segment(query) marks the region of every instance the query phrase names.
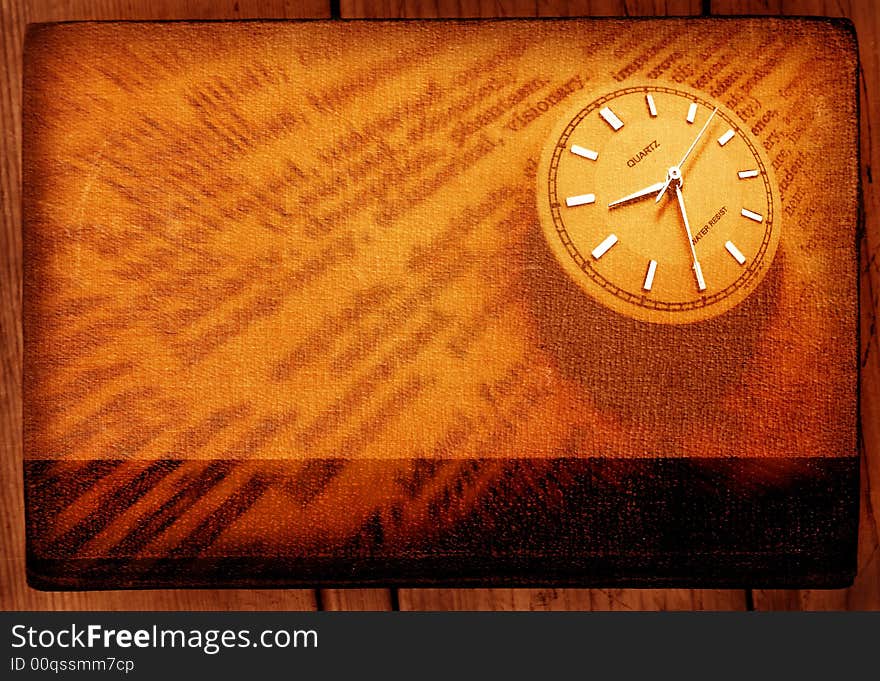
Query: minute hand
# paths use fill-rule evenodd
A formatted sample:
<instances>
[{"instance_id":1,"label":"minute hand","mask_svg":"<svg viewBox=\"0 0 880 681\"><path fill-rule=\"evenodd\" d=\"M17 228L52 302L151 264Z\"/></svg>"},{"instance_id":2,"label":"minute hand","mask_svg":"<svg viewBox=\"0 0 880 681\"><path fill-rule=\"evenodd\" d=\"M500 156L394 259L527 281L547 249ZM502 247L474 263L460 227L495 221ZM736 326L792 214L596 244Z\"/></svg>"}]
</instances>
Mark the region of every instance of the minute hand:
<instances>
[{"instance_id":1,"label":"minute hand","mask_svg":"<svg viewBox=\"0 0 880 681\"><path fill-rule=\"evenodd\" d=\"M680 170L695 147L698 142L701 138L711 122L718 109L715 107L703 126L676 167ZM656 202L660 201L668 188L672 177L667 177L666 181L656 198Z\"/></svg>"},{"instance_id":2,"label":"minute hand","mask_svg":"<svg viewBox=\"0 0 880 681\"><path fill-rule=\"evenodd\" d=\"M681 214L683 221L688 242L693 260L693 267L699 291L705 290L706 286L693 242L693 238L688 219L682 194L680 182L675 185L675 190Z\"/></svg>"}]
</instances>

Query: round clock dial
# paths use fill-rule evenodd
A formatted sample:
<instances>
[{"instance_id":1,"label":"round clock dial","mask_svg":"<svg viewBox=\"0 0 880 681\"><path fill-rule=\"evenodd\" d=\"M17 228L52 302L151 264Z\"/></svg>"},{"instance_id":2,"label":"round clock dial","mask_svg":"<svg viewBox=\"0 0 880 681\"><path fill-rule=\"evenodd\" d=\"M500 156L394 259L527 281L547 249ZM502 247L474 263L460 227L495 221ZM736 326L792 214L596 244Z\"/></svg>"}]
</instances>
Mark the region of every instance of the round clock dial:
<instances>
[{"instance_id":1,"label":"round clock dial","mask_svg":"<svg viewBox=\"0 0 880 681\"><path fill-rule=\"evenodd\" d=\"M538 174L538 206L545 237L564 270L590 295L620 313L646 322L687 323L708 319L728 310L752 293L770 268L779 242L780 222L777 190L771 167L759 146L731 111L699 94L666 87L648 86L625 88L600 97L564 120L541 159Z\"/></svg>"}]
</instances>

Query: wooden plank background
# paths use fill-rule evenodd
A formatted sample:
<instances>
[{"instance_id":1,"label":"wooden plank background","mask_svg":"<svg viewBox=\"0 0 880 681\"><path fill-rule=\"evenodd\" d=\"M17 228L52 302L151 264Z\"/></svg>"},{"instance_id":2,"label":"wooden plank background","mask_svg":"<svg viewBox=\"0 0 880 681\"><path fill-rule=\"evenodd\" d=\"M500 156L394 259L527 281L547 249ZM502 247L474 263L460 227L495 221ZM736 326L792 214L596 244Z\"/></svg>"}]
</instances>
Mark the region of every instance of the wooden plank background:
<instances>
[{"instance_id":1,"label":"wooden plank background","mask_svg":"<svg viewBox=\"0 0 880 681\"><path fill-rule=\"evenodd\" d=\"M3 70L0 85L0 193L2 197L2 227L0 231L0 505L0 609L48 610L212 610L404 609L413 610L478 609L515 610L652 610L823 609L880 610L880 509L880 460L880 360L876 324L880 300L880 193L872 175L880 165L880 124L872 107L880 93L880 9L873 1L841 0L397 0L95 0L0 0ZM748 14L847 16L857 25L862 63L862 173L866 217L862 253L862 503L858 578L852 588L833 591L636 589L499 589L225 590L164 590L45 593L28 588L24 579L24 537L21 456L21 370L20 105L22 37L27 22L97 19L202 19L340 17L424 17L697 15Z\"/></svg>"}]
</instances>

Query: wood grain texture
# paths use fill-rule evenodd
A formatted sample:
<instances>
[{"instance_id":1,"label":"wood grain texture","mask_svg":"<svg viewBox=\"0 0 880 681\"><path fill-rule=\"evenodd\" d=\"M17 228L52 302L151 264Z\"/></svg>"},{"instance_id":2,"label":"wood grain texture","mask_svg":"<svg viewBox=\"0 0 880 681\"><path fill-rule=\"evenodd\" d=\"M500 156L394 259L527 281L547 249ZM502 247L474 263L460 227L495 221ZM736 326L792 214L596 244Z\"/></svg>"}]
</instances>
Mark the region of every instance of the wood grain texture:
<instances>
[{"instance_id":1,"label":"wood grain texture","mask_svg":"<svg viewBox=\"0 0 880 681\"><path fill-rule=\"evenodd\" d=\"M2 307L0 311L3 339L3 406L0 421L4 457L0 471L3 558L0 564L0 607L62 609L203 608L214 602L228 609L312 607L312 598L278 591L169 592L81 593L48 594L32 592L22 585L23 527L15 520L21 517L20 420L20 244L18 190L20 47L25 20L38 21L91 18L232 18L244 16L274 16L297 11L302 3L251 3L163 2L134 6L127 2L95 2L15 3L6 1L2 5L4 64L2 98L2 171L3 227ZM432 590L401 592L401 606L431 608L471 607L537 609L554 606L567 608L674 609L742 607L745 602L742 592L684 592L677 590L638 591L602 590L494 590L488 595L481 590L452 592ZM867 482L863 510L861 570L856 586L843 592L757 592L756 606L806 608L827 607L863 609L880 607L877 585L880 572L877 548L877 487L869 484L879 476L878 461L877 398L863 399L865 447L863 482ZM485 16L538 13L548 15L622 13L619 3L567 3L415 3L342 3L343 13L359 11L365 16L387 16L392 7L408 16ZM877 16L874 6L857 3L759 3L756 9L746 2L714 3L713 8L734 13L767 12L850 14L858 25L864 72L863 126L870 113L866 105L878 92ZM868 219L863 308L868 307L867 327L872 331L863 338L864 375L863 394L876 395L878 382L876 335L873 331L877 302L877 193L871 187L870 174L863 158ZM699 12L700 3L627 2L623 13ZM872 134L863 133L863 155L868 148L873 167L877 168L876 126ZM325 591L325 608L336 602L348 607ZM352 601L368 603L371 596L355 596Z\"/></svg>"},{"instance_id":2,"label":"wood grain texture","mask_svg":"<svg viewBox=\"0 0 880 681\"><path fill-rule=\"evenodd\" d=\"M328 611L386 611L392 609L392 595L390 589L320 589L321 609Z\"/></svg>"},{"instance_id":3,"label":"wood grain texture","mask_svg":"<svg viewBox=\"0 0 880 681\"><path fill-rule=\"evenodd\" d=\"M712 0L712 11L719 14L810 15L847 17L854 22L858 34L861 66L861 173L865 217L861 257L861 401L862 447L861 478L862 490L859 547L859 571L854 586L844 590L756 590L754 594L755 609L818 610L880 610L880 351L877 322L880 311L880 185L877 178L880 165L880 48L880 8L875 1L838 0Z\"/></svg>"},{"instance_id":4,"label":"wood grain texture","mask_svg":"<svg viewBox=\"0 0 880 681\"><path fill-rule=\"evenodd\" d=\"M701 589L490 589L400 589L400 609L418 611L540 611L545 610L576 611L687 611L696 610L719 611L736 611L745 609L744 591L739 590Z\"/></svg>"},{"instance_id":5,"label":"wood grain texture","mask_svg":"<svg viewBox=\"0 0 880 681\"><path fill-rule=\"evenodd\" d=\"M610 16L683 16L701 14L701 4L700 0L340 0L341 17L350 18L411 18L520 17Z\"/></svg>"}]
</instances>

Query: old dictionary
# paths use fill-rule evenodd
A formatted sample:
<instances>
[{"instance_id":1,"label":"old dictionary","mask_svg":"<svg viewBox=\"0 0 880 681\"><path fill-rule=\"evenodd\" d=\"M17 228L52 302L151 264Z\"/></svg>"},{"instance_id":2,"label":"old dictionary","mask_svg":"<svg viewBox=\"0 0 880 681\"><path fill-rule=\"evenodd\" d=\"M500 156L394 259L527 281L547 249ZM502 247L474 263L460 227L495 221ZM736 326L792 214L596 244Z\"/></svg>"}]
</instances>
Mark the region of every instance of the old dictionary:
<instances>
[{"instance_id":1,"label":"old dictionary","mask_svg":"<svg viewBox=\"0 0 880 681\"><path fill-rule=\"evenodd\" d=\"M857 313L858 131L855 41L849 25L830 21L680 19L390 22L94 23L32 26L26 39L23 126L24 258L24 443L28 578L38 588L435 584L726 585L843 586L854 577L858 508L857 411ZM594 300L559 265L540 226L541 158L558 143L553 131L590 103L635 84L691 92L718 104L766 162L779 249L762 285L730 311L694 324L649 324ZM661 131L621 153L620 173L673 152ZM697 222L742 220L739 206L719 202ZM587 260L610 266L623 248L608 237ZM625 127L663 103L658 95L639 114L616 111ZM605 162L612 146L573 151ZM612 139L618 124L604 113L597 124ZM721 127L705 148L720 149Z\"/></svg>"}]
</instances>

